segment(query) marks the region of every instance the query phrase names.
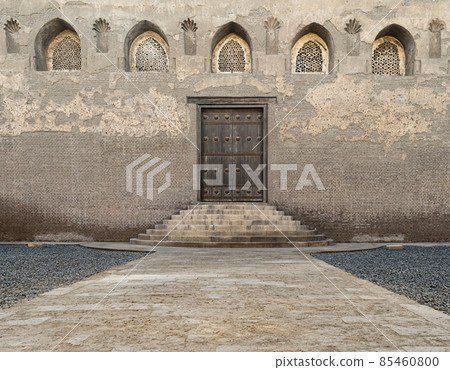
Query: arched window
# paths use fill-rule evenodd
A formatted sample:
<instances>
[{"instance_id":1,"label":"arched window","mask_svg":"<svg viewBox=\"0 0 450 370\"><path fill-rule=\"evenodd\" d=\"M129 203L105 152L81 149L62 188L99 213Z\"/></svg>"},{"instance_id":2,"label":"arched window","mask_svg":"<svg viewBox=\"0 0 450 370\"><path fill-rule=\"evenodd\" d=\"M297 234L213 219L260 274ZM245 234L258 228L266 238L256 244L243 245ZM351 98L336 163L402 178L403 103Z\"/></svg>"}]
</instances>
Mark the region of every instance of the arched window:
<instances>
[{"instance_id":1,"label":"arched window","mask_svg":"<svg viewBox=\"0 0 450 370\"><path fill-rule=\"evenodd\" d=\"M294 45L292 49L291 62L293 73L328 73L329 51L326 43L321 37L314 33L308 33L300 38Z\"/></svg>"},{"instance_id":2,"label":"arched window","mask_svg":"<svg viewBox=\"0 0 450 370\"><path fill-rule=\"evenodd\" d=\"M386 36L378 39L373 43L372 50L372 73L376 75L398 75L402 76L405 75L405 51L401 42L395 38L390 36Z\"/></svg>"},{"instance_id":3,"label":"arched window","mask_svg":"<svg viewBox=\"0 0 450 370\"><path fill-rule=\"evenodd\" d=\"M129 55L130 67L130 71L161 72L168 72L169 69L168 46L164 39L159 35L152 31L147 31L139 36L132 42Z\"/></svg>"},{"instance_id":4,"label":"arched window","mask_svg":"<svg viewBox=\"0 0 450 370\"><path fill-rule=\"evenodd\" d=\"M212 57L212 71L215 73L222 73L251 72L251 54L249 45L243 38L233 33L231 33L218 42L214 49Z\"/></svg>"},{"instance_id":5,"label":"arched window","mask_svg":"<svg viewBox=\"0 0 450 370\"><path fill-rule=\"evenodd\" d=\"M391 24L383 29L378 33L372 46L372 73L376 75L391 75L410 76L414 74L414 67L416 50L414 38L408 30L397 24Z\"/></svg>"},{"instance_id":6,"label":"arched window","mask_svg":"<svg viewBox=\"0 0 450 370\"><path fill-rule=\"evenodd\" d=\"M69 30L65 30L55 37L50 43L47 52L47 70L81 70L81 49L80 40L76 32Z\"/></svg>"}]
</instances>

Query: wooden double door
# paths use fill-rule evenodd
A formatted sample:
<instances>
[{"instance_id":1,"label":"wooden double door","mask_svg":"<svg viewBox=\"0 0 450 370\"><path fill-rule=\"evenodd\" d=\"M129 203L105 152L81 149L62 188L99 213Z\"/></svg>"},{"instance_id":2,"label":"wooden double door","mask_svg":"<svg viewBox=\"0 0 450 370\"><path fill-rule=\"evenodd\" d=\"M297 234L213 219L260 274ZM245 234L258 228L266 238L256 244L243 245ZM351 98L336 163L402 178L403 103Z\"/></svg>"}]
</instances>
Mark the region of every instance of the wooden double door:
<instances>
[{"instance_id":1,"label":"wooden double door","mask_svg":"<svg viewBox=\"0 0 450 370\"><path fill-rule=\"evenodd\" d=\"M201 156L202 160L201 183L201 197L203 201L263 201L265 189L264 142L264 113L263 108L241 107L237 108L201 108Z\"/></svg>"}]
</instances>

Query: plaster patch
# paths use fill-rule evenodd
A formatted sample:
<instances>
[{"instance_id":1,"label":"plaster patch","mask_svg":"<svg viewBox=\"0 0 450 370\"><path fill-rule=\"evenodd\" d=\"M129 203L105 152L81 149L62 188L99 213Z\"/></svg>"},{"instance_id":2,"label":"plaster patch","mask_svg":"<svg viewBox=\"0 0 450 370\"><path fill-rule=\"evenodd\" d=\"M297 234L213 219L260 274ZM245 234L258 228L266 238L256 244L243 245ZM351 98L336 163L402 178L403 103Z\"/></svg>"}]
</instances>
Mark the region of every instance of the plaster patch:
<instances>
[{"instance_id":1,"label":"plaster patch","mask_svg":"<svg viewBox=\"0 0 450 370\"><path fill-rule=\"evenodd\" d=\"M112 89L116 88L117 84L117 83L123 76L123 74L121 73L110 73L109 78L109 88Z\"/></svg>"},{"instance_id":2,"label":"plaster patch","mask_svg":"<svg viewBox=\"0 0 450 370\"><path fill-rule=\"evenodd\" d=\"M173 97L159 93L155 88L150 88L145 95L135 95L122 90L109 90L103 95L105 104L99 104L93 103L95 94L102 94L101 87L88 90L84 89L78 92L73 99L64 104L60 104L51 99L46 104L43 100L44 95L30 88L22 75L18 74L6 77L0 74L0 79L3 88L0 97L3 104L3 110L0 122L0 135L16 136L26 132L47 131L72 132L74 128L82 132L95 133L107 136L125 135L138 137L143 136L154 136L162 132L170 136L179 136L180 132L188 133L190 126L190 120L186 104L181 104ZM79 117L72 122L60 118L64 117ZM100 123L92 126L93 120Z\"/></svg>"},{"instance_id":3,"label":"plaster patch","mask_svg":"<svg viewBox=\"0 0 450 370\"><path fill-rule=\"evenodd\" d=\"M212 87L229 86L233 86L242 84L243 76L238 74L238 75L215 76L213 77L203 79L199 82L194 85L194 92L198 92L206 89Z\"/></svg>"},{"instance_id":4,"label":"plaster patch","mask_svg":"<svg viewBox=\"0 0 450 370\"><path fill-rule=\"evenodd\" d=\"M47 82L49 86L59 83L63 82L80 84L80 78L73 74L81 73L78 71L49 71L44 75L46 78Z\"/></svg>"},{"instance_id":5,"label":"plaster patch","mask_svg":"<svg viewBox=\"0 0 450 370\"><path fill-rule=\"evenodd\" d=\"M202 74L204 70L203 58L199 57L189 58L186 55L181 57L177 58L177 67L176 76L178 81L181 82L185 80L189 76ZM191 62L193 58L195 62Z\"/></svg>"},{"instance_id":6,"label":"plaster patch","mask_svg":"<svg viewBox=\"0 0 450 370\"><path fill-rule=\"evenodd\" d=\"M9 90L13 92L16 92L21 90L23 85L24 85L24 75L18 74L11 76L0 75L0 87L1 85L3 90Z\"/></svg>"},{"instance_id":7,"label":"plaster patch","mask_svg":"<svg viewBox=\"0 0 450 370\"><path fill-rule=\"evenodd\" d=\"M352 141L366 141L384 143L386 148L405 137L412 142L418 140L417 135L431 132L432 123L431 119L423 117L421 113L425 110L431 110L435 114L445 115L448 109L450 86L445 84L446 91L438 93L434 89L417 86L413 88L400 88L377 91L373 79L367 79L358 83L353 77L339 75L334 83L322 84L309 91L305 99L314 109L314 117L304 120L297 117L291 119L280 128L281 141L291 140L296 142L299 135L307 135L316 136L327 130L334 128L346 130L351 126L355 126L363 130L363 135L352 138Z\"/></svg>"},{"instance_id":8,"label":"plaster patch","mask_svg":"<svg viewBox=\"0 0 450 370\"><path fill-rule=\"evenodd\" d=\"M294 85L292 84L287 83L285 78L283 77L277 77L276 80L276 87L278 92L282 94L283 94L283 100L287 97L292 97L294 94Z\"/></svg>"},{"instance_id":9,"label":"plaster patch","mask_svg":"<svg viewBox=\"0 0 450 370\"><path fill-rule=\"evenodd\" d=\"M263 93L268 93L272 91L272 90L271 86L263 83L257 79L253 77L250 77L246 79L246 85L253 86L257 88L258 90L259 91Z\"/></svg>"}]
</instances>

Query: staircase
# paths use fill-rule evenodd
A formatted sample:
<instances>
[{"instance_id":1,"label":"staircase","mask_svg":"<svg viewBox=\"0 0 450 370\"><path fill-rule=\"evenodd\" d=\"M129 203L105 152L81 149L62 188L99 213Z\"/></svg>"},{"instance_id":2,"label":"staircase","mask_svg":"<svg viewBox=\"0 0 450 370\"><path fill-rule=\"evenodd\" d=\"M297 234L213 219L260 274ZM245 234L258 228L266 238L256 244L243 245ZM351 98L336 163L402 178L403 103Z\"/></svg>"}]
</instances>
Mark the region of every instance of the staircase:
<instances>
[{"instance_id":1,"label":"staircase","mask_svg":"<svg viewBox=\"0 0 450 370\"><path fill-rule=\"evenodd\" d=\"M289 216L285 215L283 211L278 211L276 207L261 203L257 204L258 209L251 203L203 203L196 206L191 206L188 210L184 210L152 228L147 230L145 234L139 234L137 238L129 240L131 244L150 246L183 247L261 248L278 247L315 247L332 245L333 241L321 234Z\"/></svg>"}]
</instances>

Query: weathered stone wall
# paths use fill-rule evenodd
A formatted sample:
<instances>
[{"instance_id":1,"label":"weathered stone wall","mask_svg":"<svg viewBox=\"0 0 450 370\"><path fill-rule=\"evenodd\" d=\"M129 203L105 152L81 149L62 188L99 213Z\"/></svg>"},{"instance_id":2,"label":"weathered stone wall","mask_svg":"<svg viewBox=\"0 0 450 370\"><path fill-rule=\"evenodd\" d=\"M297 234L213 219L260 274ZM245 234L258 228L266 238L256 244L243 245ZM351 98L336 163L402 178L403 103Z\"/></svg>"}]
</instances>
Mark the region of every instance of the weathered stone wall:
<instances>
[{"instance_id":1,"label":"weathered stone wall","mask_svg":"<svg viewBox=\"0 0 450 370\"><path fill-rule=\"evenodd\" d=\"M279 172L269 171L268 200L339 241L360 240L449 240L450 86L450 34L447 26L440 32L441 54L439 59L429 50L437 38L428 28L431 20L437 18L449 25L450 3L446 1L410 0L392 10L398 1L324 1L283 2L259 1L254 4L240 2L182 1L169 2L128 0L58 1L58 10L47 0L23 1L1 0L0 20L17 19L21 28L14 38L18 53L7 53L7 32L0 32L0 240L32 239L41 234L76 233L80 239L125 240L189 204L197 202L197 194L192 189L192 164L198 160L198 133L196 104L186 104L186 96L276 96L278 101L268 105L269 118L268 163L297 163L300 171L306 163L313 163L325 187L324 192L308 186L301 191L293 190L300 174L289 174L288 191L279 191ZM68 19L80 36L82 48L82 71L36 71L35 39L40 29L53 18ZM414 76L374 76L370 73L371 45L378 33L389 24L398 24L409 31L415 41ZM160 27L169 45L169 73L126 72L124 45L128 32L143 19ZM331 36L334 70L328 75L291 74L291 48L302 29L313 22L323 25ZM252 72L247 74L224 75L211 73L212 39L227 22L236 22L248 32L252 56ZM172 185L152 201L127 192L125 184L125 167L145 152L171 162ZM273 15L282 22L277 31L278 54L267 54L265 20ZM195 55L186 55L184 32L180 25L188 16L197 23ZM356 18L362 26L361 45L348 56L349 34L343 29L350 18ZM100 17L109 21L111 30L105 34L108 53L98 53L93 22ZM163 174L157 181L164 182Z\"/></svg>"}]
</instances>

